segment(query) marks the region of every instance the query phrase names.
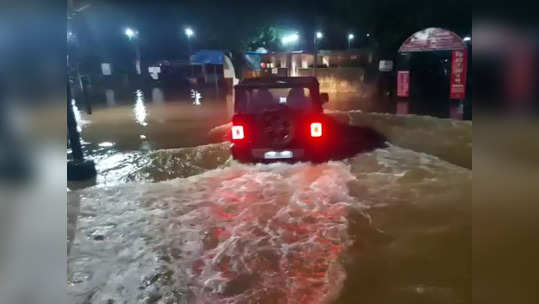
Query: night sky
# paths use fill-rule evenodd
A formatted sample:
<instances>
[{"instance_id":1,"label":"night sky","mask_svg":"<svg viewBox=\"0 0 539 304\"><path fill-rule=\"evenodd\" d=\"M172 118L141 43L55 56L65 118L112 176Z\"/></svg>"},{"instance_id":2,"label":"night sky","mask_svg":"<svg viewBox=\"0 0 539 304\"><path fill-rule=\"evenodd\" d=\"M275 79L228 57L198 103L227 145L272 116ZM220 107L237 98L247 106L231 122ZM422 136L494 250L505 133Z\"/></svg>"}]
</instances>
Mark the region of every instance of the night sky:
<instances>
[{"instance_id":1,"label":"night sky","mask_svg":"<svg viewBox=\"0 0 539 304\"><path fill-rule=\"evenodd\" d=\"M163 59L181 59L187 55L187 41L183 31L185 26L189 25L197 32L192 41L194 49L207 48L241 51L254 45L248 44L266 27L275 27L283 31L297 31L302 39L295 49L309 49L312 44L313 33L317 30L323 31L325 36L320 45L321 49L342 49L346 47L346 34L352 31L355 35L354 46L359 47L369 46L376 47L383 52L394 52L403 40L416 31L428 27L443 27L454 31L461 36L471 33L471 2L449 0L439 1L423 0L419 1L389 0L362 1L346 0L304 1L295 0L253 1L157 1L97 0L99 1L75 1L75 6L79 7L85 3L91 3L90 7L75 16L72 23L72 30L76 35L80 52L83 56L113 60L121 60L127 58L126 53L134 51L123 33L127 25L139 30L139 37L144 59L151 61ZM365 37L365 33L371 33L371 38Z\"/></svg>"}]
</instances>

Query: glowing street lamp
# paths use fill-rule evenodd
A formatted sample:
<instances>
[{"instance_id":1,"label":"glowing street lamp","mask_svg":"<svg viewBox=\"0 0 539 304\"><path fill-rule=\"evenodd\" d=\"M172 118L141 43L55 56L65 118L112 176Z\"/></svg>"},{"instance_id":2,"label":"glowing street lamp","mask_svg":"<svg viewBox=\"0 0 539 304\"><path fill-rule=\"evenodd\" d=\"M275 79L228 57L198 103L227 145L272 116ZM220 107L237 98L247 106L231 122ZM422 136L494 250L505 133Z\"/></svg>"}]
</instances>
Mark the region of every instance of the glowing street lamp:
<instances>
[{"instance_id":1,"label":"glowing street lamp","mask_svg":"<svg viewBox=\"0 0 539 304\"><path fill-rule=\"evenodd\" d=\"M350 33L349 33L347 37L348 39L348 47L349 49L351 45L351 41L355 38L354 34Z\"/></svg>"},{"instance_id":2,"label":"glowing street lamp","mask_svg":"<svg viewBox=\"0 0 539 304\"><path fill-rule=\"evenodd\" d=\"M289 35L288 35L281 38L281 41L283 45L287 45L288 44L297 42L299 40L299 36L298 33L294 33Z\"/></svg>"},{"instance_id":3,"label":"glowing street lamp","mask_svg":"<svg viewBox=\"0 0 539 304\"><path fill-rule=\"evenodd\" d=\"M316 39L322 39L323 37L323 33L319 31L317 32L316 33Z\"/></svg>"},{"instance_id":4,"label":"glowing street lamp","mask_svg":"<svg viewBox=\"0 0 539 304\"><path fill-rule=\"evenodd\" d=\"M194 35L195 34L193 29L189 26L184 29L184 32L187 38L188 49L189 53L189 58L190 60L193 52L192 50L191 39ZM191 65L191 74L194 75L194 67L195 66Z\"/></svg>"},{"instance_id":5,"label":"glowing street lamp","mask_svg":"<svg viewBox=\"0 0 539 304\"><path fill-rule=\"evenodd\" d=\"M138 43L138 39L134 39L138 37L138 31L129 27L125 29L124 34L128 37L129 41L134 40L133 42L135 49L135 68L138 75L142 74L141 73L141 54L140 47Z\"/></svg>"},{"instance_id":6,"label":"glowing street lamp","mask_svg":"<svg viewBox=\"0 0 539 304\"><path fill-rule=\"evenodd\" d=\"M188 37L186 38L191 38L194 34L194 30L193 32L192 28L188 27L184 30L186 36Z\"/></svg>"},{"instance_id":7,"label":"glowing street lamp","mask_svg":"<svg viewBox=\"0 0 539 304\"><path fill-rule=\"evenodd\" d=\"M136 37L138 33L137 31L130 28L126 28L124 34L129 38L127 39L131 40Z\"/></svg>"}]
</instances>

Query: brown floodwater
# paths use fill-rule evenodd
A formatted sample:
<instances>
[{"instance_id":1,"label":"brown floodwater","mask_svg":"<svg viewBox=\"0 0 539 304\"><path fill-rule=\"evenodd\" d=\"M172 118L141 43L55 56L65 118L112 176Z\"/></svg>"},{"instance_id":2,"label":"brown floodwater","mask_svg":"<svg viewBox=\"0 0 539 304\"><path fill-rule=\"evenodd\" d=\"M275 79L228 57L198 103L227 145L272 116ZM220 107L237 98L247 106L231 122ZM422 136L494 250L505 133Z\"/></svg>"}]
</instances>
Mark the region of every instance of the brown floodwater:
<instances>
[{"instance_id":1,"label":"brown floodwater","mask_svg":"<svg viewBox=\"0 0 539 304\"><path fill-rule=\"evenodd\" d=\"M386 134L391 142L387 147L345 159L316 165L310 163L251 165L240 164L230 159L227 143L208 144L208 130L227 122L231 114L231 98L201 100L201 105L194 105L189 97L157 102L154 93L151 98L133 92L133 100L94 107L92 115L80 114L80 125L85 149L96 162L99 176L89 183L71 183L68 195L68 293L71 303L471 303L471 159L464 151L471 151L471 124L416 116L371 115L355 112L338 112L352 125L367 124Z\"/></svg>"}]
</instances>

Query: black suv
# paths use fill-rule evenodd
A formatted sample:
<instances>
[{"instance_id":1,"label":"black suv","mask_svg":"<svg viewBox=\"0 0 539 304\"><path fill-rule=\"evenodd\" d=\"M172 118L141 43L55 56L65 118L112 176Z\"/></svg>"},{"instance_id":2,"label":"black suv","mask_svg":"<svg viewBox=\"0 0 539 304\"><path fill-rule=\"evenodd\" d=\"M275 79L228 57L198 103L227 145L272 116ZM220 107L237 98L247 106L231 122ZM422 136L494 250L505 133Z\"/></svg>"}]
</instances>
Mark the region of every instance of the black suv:
<instances>
[{"instance_id":1,"label":"black suv","mask_svg":"<svg viewBox=\"0 0 539 304\"><path fill-rule=\"evenodd\" d=\"M278 160L285 161L305 160L322 161L327 155L332 131L327 118L323 113L322 105L328 101L328 95L324 93L319 93L319 83L315 77L276 77L274 78L266 78L248 79L235 86L235 112L232 123L232 143L231 151L234 159L245 162Z\"/></svg>"}]
</instances>

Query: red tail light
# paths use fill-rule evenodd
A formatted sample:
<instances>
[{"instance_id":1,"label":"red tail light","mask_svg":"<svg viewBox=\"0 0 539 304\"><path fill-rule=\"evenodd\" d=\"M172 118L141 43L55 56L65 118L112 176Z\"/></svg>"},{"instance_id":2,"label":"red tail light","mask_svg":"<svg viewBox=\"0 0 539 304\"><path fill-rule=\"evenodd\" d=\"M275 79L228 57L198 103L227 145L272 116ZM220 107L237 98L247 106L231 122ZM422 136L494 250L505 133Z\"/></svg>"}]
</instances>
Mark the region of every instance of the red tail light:
<instances>
[{"instance_id":1,"label":"red tail light","mask_svg":"<svg viewBox=\"0 0 539 304\"><path fill-rule=\"evenodd\" d=\"M311 136L314 137L321 137L322 135L322 124L319 122L314 122L310 124L310 128Z\"/></svg>"},{"instance_id":2,"label":"red tail light","mask_svg":"<svg viewBox=\"0 0 539 304\"><path fill-rule=\"evenodd\" d=\"M239 140L244 138L244 130L243 126L239 125L235 125L237 126L232 126L232 139L235 140Z\"/></svg>"}]
</instances>

